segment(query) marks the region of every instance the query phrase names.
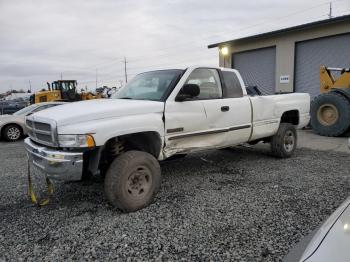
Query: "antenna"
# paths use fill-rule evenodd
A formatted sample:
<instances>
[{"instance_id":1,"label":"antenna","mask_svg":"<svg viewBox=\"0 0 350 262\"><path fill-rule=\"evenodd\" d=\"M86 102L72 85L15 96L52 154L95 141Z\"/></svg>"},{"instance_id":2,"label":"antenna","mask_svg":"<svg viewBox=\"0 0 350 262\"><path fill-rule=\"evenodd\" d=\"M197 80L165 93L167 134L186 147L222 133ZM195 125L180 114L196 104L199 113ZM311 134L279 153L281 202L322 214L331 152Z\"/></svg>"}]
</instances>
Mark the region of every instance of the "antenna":
<instances>
[{"instance_id":1,"label":"antenna","mask_svg":"<svg viewBox=\"0 0 350 262\"><path fill-rule=\"evenodd\" d=\"M329 7L329 14L328 15L330 20L333 16L332 15L332 2L330 2Z\"/></svg>"}]
</instances>

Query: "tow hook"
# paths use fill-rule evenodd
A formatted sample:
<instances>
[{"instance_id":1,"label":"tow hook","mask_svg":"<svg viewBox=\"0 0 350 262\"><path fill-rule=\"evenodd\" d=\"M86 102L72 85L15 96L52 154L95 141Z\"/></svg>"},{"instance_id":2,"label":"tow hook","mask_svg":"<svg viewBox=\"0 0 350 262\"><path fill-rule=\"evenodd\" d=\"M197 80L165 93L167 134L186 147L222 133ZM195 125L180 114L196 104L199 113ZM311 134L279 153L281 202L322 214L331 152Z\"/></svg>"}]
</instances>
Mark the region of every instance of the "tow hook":
<instances>
[{"instance_id":1,"label":"tow hook","mask_svg":"<svg viewBox=\"0 0 350 262\"><path fill-rule=\"evenodd\" d=\"M30 164L28 159L27 177L28 175L28 194L30 198L30 199L36 206L41 207L46 205L49 203L54 191L52 182L51 182L47 176L46 176L47 194L48 192L47 197L40 200L38 200L37 196L34 191L31 177L30 170Z\"/></svg>"}]
</instances>

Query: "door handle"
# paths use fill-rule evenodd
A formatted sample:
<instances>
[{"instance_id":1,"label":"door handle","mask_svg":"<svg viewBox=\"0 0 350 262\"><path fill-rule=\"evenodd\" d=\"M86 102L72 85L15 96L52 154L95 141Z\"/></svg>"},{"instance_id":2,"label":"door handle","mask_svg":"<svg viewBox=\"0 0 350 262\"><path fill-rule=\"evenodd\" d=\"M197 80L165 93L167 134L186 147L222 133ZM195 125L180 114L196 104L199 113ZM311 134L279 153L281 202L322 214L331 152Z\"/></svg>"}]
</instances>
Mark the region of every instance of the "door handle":
<instances>
[{"instance_id":1,"label":"door handle","mask_svg":"<svg viewBox=\"0 0 350 262\"><path fill-rule=\"evenodd\" d=\"M226 112L229 111L230 107L228 106L222 106L221 109L222 112Z\"/></svg>"}]
</instances>

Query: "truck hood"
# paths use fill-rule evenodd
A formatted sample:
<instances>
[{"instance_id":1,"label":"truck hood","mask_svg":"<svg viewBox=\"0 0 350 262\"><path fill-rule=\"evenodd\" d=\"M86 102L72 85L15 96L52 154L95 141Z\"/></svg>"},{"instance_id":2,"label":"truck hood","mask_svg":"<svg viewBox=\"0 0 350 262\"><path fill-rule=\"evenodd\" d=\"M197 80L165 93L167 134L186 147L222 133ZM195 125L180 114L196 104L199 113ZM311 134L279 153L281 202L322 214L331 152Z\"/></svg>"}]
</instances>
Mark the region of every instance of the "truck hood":
<instances>
[{"instance_id":1,"label":"truck hood","mask_svg":"<svg viewBox=\"0 0 350 262\"><path fill-rule=\"evenodd\" d=\"M57 125L61 126L102 119L120 117L132 115L163 112L164 108L164 103L162 102L155 101L120 99L96 99L94 100L89 100L65 104L61 106L50 108L36 113L31 117L35 118L48 119L56 121Z\"/></svg>"}]
</instances>

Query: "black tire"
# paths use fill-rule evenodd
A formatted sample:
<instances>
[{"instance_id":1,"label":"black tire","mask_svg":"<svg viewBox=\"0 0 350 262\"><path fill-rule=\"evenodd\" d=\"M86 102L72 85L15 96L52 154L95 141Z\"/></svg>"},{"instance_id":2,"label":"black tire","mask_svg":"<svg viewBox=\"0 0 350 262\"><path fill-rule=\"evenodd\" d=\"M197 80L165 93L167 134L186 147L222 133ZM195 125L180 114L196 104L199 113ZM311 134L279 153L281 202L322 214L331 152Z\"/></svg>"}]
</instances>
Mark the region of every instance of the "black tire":
<instances>
[{"instance_id":1,"label":"black tire","mask_svg":"<svg viewBox=\"0 0 350 262\"><path fill-rule=\"evenodd\" d=\"M11 124L7 126L6 126L3 131L2 134L4 139L9 142L15 142L21 139L23 135L23 133L21 127L15 124Z\"/></svg>"},{"instance_id":2,"label":"black tire","mask_svg":"<svg viewBox=\"0 0 350 262\"><path fill-rule=\"evenodd\" d=\"M350 125L350 103L349 99L338 93L334 92L329 92L331 93L321 94L314 98L311 104L311 125L313 129L317 134L325 136L339 136L345 133L349 129ZM327 110L327 107L329 112L335 112L335 116L331 113L331 117L326 120L323 120L322 116L328 112L322 114L323 110Z\"/></svg>"},{"instance_id":3,"label":"black tire","mask_svg":"<svg viewBox=\"0 0 350 262\"><path fill-rule=\"evenodd\" d=\"M292 156L296 148L297 144L297 134L295 126L289 123L281 123L277 132L271 139L270 143L271 147L271 151L274 156L281 158L288 158Z\"/></svg>"},{"instance_id":4,"label":"black tire","mask_svg":"<svg viewBox=\"0 0 350 262\"><path fill-rule=\"evenodd\" d=\"M116 158L110 166L106 174L104 186L106 196L109 202L114 206L125 212L132 212L144 208L153 202L155 196L159 190L161 182L161 172L158 160L150 154L142 151L127 151Z\"/></svg>"}]
</instances>

